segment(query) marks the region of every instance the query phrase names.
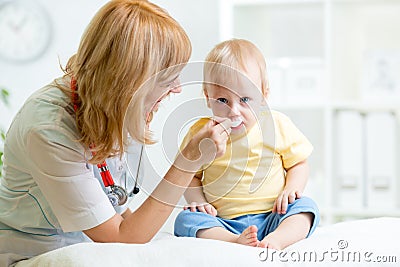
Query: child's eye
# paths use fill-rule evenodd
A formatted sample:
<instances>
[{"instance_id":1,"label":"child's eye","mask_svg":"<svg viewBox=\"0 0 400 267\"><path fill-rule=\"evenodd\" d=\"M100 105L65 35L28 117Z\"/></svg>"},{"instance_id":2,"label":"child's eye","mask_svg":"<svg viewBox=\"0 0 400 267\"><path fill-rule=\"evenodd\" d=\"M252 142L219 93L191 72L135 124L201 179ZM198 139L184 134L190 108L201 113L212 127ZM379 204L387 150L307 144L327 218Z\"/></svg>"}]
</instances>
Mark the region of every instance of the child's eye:
<instances>
[{"instance_id":1,"label":"child's eye","mask_svg":"<svg viewBox=\"0 0 400 267\"><path fill-rule=\"evenodd\" d=\"M242 103L246 103L250 101L250 98L248 97L244 97L240 98L240 100Z\"/></svg>"},{"instance_id":2,"label":"child's eye","mask_svg":"<svg viewBox=\"0 0 400 267\"><path fill-rule=\"evenodd\" d=\"M218 98L217 101L218 102L226 104L228 103L228 100L225 98Z\"/></svg>"}]
</instances>

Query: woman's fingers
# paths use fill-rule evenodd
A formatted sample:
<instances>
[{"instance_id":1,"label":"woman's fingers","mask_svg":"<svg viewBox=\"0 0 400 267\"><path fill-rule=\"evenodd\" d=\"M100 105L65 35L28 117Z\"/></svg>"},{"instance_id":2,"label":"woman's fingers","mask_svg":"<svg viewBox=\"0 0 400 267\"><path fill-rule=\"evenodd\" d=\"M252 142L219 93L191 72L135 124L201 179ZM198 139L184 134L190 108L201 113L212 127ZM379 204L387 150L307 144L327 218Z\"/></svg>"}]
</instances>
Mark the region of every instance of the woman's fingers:
<instances>
[{"instance_id":1,"label":"woman's fingers","mask_svg":"<svg viewBox=\"0 0 400 267\"><path fill-rule=\"evenodd\" d=\"M215 122L216 127L220 130L217 131L221 134L226 134L228 137L231 132L232 121L230 119L218 117L219 116L215 116L211 119Z\"/></svg>"},{"instance_id":2,"label":"woman's fingers","mask_svg":"<svg viewBox=\"0 0 400 267\"><path fill-rule=\"evenodd\" d=\"M204 159L204 163L208 163L213 160L217 157L222 156L225 152L226 148L226 144L229 137L231 124L233 123L228 119L213 118L213 119L209 121L203 129L199 132L200 136L199 148L201 157L205 156Z\"/></svg>"},{"instance_id":3,"label":"woman's fingers","mask_svg":"<svg viewBox=\"0 0 400 267\"><path fill-rule=\"evenodd\" d=\"M230 133L230 129L232 122L228 119L214 118L209 120L205 126L197 132L181 152L181 156L178 156L175 162L177 168L192 172L197 171L202 165L210 163L216 158L225 154L227 141Z\"/></svg>"},{"instance_id":4,"label":"woman's fingers","mask_svg":"<svg viewBox=\"0 0 400 267\"><path fill-rule=\"evenodd\" d=\"M215 144L216 148L215 157L219 157L225 154L226 148L226 144L228 140L231 131L231 127L232 123L230 119L222 119L214 116L213 120L214 122L213 129L211 137Z\"/></svg>"}]
</instances>

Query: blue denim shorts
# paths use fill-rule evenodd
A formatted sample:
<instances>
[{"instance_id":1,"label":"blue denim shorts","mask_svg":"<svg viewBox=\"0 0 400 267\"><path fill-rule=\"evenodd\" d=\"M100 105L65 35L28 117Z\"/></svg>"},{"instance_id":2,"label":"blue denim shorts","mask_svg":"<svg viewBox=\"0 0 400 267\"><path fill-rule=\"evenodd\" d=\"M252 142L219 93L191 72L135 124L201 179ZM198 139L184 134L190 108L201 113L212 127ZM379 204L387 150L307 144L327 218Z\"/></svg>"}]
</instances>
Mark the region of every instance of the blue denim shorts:
<instances>
[{"instance_id":1,"label":"blue denim shorts","mask_svg":"<svg viewBox=\"0 0 400 267\"><path fill-rule=\"evenodd\" d=\"M174 235L181 237L195 237L198 230L211 228L214 227L222 227L235 234L241 234L245 229L251 225L256 225L258 229L258 240L262 240L267 235L275 230L283 220L292 215L301 213L310 212L315 216L310 230L307 237L312 234L319 223L320 217L318 208L315 202L311 199L307 197L303 197L288 205L286 214L279 214L270 212L266 213L245 215L231 219L224 219L217 216L216 217L202 212L192 212L189 210L184 210L179 213L175 221L174 230Z\"/></svg>"}]
</instances>

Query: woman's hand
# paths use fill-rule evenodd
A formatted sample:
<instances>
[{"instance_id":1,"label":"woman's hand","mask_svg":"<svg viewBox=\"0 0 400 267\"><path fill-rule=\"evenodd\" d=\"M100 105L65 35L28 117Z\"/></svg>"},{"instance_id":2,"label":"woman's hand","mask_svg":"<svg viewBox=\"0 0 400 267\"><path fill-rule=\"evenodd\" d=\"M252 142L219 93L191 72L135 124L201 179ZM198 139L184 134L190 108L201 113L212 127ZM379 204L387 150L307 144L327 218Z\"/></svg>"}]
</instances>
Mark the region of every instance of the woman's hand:
<instances>
[{"instance_id":1,"label":"woman's hand","mask_svg":"<svg viewBox=\"0 0 400 267\"><path fill-rule=\"evenodd\" d=\"M232 120L214 117L213 119L209 120L205 126L197 133L193 137L177 157L176 166L181 169L190 172L196 172L201 166L209 163L218 157L222 156L226 150L226 145L231 129Z\"/></svg>"},{"instance_id":2,"label":"woman's hand","mask_svg":"<svg viewBox=\"0 0 400 267\"><path fill-rule=\"evenodd\" d=\"M290 190L284 189L278 196L274 203L274 205L272 211L273 213L284 214L286 213L288 205L289 204L293 203L296 199L301 198L301 192L298 190Z\"/></svg>"},{"instance_id":3,"label":"woman's hand","mask_svg":"<svg viewBox=\"0 0 400 267\"><path fill-rule=\"evenodd\" d=\"M189 204L184 206L184 210L185 210L189 209L191 212L195 212L197 211L212 215L212 216L216 216L217 215L217 211L214 206L208 203L200 203L192 202Z\"/></svg>"}]
</instances>

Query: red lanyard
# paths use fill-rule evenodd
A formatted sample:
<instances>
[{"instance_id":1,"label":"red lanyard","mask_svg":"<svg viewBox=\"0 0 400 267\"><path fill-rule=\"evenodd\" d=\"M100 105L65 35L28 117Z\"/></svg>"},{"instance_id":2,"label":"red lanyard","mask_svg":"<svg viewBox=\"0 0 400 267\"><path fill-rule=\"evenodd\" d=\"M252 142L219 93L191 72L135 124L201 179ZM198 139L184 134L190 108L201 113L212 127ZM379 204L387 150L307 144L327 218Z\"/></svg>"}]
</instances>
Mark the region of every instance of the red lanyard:
<instances>
[{"instance_id":1,"label":"red lanyard","mask_svg":"<svg viewBox=\"0 0 400 267\"><path fill-rule=\"evenodd\" d=\"M114 186L115 184L106 162L107 161L103 161L102 163L97 164L97 166L103 181L105 187ZM78 94L76 93L77 89L77 81L73 78L71 78L71 81L70 85L72 93L71 98L75 113L77 111L78 107ZM96 154L92 151L92 155ZM93 147L92 145L91 148Z\"/></svg>"}]
</instances>

